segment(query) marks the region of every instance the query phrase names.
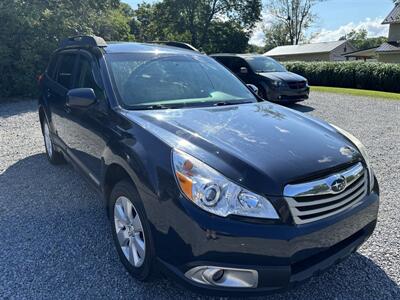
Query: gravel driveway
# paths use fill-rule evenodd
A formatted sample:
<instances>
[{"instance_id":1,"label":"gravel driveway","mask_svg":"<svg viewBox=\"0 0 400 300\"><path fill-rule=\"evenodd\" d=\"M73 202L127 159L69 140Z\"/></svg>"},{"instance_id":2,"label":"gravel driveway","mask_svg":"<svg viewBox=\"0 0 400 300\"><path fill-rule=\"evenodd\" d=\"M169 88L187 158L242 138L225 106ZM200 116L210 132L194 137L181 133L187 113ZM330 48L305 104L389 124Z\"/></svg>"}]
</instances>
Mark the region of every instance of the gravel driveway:
<instances>
[{"instance_id":1,"label":"gravel driveway","mask_svg":"<svg viewBox=\"0 0 400 300\"><path fill-rule=\"evenodd\" d=\"M187 291L166 279L161 279L145 284L137 282L128 275L119 261L111 239L111 232L99 197L69 165L56 167L49 164L46 159L36 111L36 101L0 104L0 298L114 298L185 299L203 297ZM293 108L324 119L352 132L361 139L369 150L370 157L381 186L381 204L379 221L375 233L363 247L346 261L292 291L272 296L267 299L400 299L400 198L400 102L369 99L332 94L312 93L310 100Z\"/></svg>"}]
</instances>

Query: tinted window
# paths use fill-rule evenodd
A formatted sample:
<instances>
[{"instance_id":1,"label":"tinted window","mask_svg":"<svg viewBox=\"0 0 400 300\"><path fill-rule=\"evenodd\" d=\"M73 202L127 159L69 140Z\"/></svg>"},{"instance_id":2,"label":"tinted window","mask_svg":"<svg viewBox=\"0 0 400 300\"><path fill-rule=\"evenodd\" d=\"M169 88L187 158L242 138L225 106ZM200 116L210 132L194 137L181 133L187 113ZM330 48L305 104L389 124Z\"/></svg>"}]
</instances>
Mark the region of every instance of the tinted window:
<instances>
[{"instance_id":1,"label":"tinted window","mask_svg":"<svg viewBox=\"0 0 400 300\"><path fill-rule=\"evenodd\" d=\"M247 67L247 63L241 58L237 57L232 57L231 56L230 61L231 67L230 65L231 70L235 73L240 73L240 69L243 67Z\"/></svg>"},{"instance_id":2,"label":"tinted window","mask_svg":"<svg viewBox=\"0 0 400 300\"><path fill-rule=\"evenodd\" d=\"M225 66L225 67L230 68L230 61L228 57L214 57L217 61Z\"/></svg>"},{"instance_id":3,"label":"tinted window","mask_svg":"<svg viewBox=\"0 0 400 300\"><path fill-rule=\"evenodd\" d=\"M107 59L114 80L114 84L122 102L127 106L158 105L182 105L186 106L211 103L230 101L247 102L256 100L251 92L235 76L214 60L206 56L192 56L158 55L148 53L144 54L108 54Z\"/></svg>"},{"instance_id":4,"label":"tinted window","mask_svg":"<svg viewBox=\"0 0 400 300\"><path fill-rule=\"evenodd\" d=\"M50 62L46 70L46 72L50 78L55 79L55 74L58 58L59 60L59 55L53 55L51 58Z\"/></svg>"},{"instance_id":5,"label":"tinted window","mask_svg":"<svg viewBox=\"0 0 400 300\"><path fill-rule=\"evenodd\" d=\"M73 73L76 55L74 54L63 54L61 57L61 61L58 68L57 73L56 79L58 83L65 87L65 88L70 89L72 86Z\"/></svg>"},{"instance_id":6,"label":"tinted window","mask_svg":"<svg viewBox=\"0 0 400 300\"><path fill-rule=\"evenodd\" d=\"M286 72L286 70L283 66L273 59L268 57L262 56L255 56L253 57L247 57L246 60L249 64L254 72L260 73L263 72Z\"/></svg>"},{"instance_id":7,"label":"tinted window","mask_svg":"<svg viewBox=\"0 0 400 300\"><path fill-rule=\"evenodd\" d=\"M79 59L77 67L76 78L74 86L74 88L92 88L98 98L102 98L103 94L102 91L97 84L94 77L93 72L92 61L87 57L83 55L81 55Z\"/></svg>"}]
</instances>

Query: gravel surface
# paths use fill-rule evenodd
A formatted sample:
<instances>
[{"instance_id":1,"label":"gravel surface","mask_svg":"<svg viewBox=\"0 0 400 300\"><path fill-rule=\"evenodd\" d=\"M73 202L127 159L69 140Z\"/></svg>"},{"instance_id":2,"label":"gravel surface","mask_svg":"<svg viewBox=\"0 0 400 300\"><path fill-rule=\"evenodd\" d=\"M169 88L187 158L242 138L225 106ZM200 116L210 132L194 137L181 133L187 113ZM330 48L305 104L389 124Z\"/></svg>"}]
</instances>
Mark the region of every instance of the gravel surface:
<instances>
[{"instance_id":1,"label":"gravel surface","mask_svg":"<svg viewBox=\"0 0 400 300\"><path fill-rule=\"evenodd\" d=\"M203 298L176 286L171 280L161 279L145 284L136 281L129 276L118 259L112 243L110 229L99 197L69 165L53 167L46 160L34 101L0 104L0 298L95 298L176 299ZM361 249L347 260L320 276L315 277L300 287L285 293L274 295L267 299L400 299L400 203L399 199L400 173L400 102L370 99L331 94L313 93L310 100L293 108L324 119L350 131L361 139L366 146L381 186L381 205L378 225L374 234Z\"/></svg>"}]
</instances>

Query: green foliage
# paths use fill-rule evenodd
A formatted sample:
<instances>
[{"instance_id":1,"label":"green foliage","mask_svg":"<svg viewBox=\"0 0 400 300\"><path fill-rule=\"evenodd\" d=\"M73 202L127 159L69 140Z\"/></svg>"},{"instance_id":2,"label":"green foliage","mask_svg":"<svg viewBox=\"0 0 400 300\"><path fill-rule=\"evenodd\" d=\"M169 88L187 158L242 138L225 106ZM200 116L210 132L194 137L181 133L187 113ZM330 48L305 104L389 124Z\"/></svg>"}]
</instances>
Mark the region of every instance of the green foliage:
<instances>
[{"instance_id":1,"label":"green foliage","mask_svg":"<svg viewBox=\"0 0 400 300\"><path fill-rule=\"evenodd\" d=\"M268 13L274 17L274 22L273 26L275 29L279 29L280 36L278 40L278 46L289 44L292 45L296 45L304 41L307 30L317 21L317 17L313 12L314 7L320 3L327 0L269 0L267 3ZM281 40L287 41L287 43Z\"/></svg>"},{"instance_id":2,"label":"green foliage","mask_svg":"<svg viewBox=\"0 0 400 300\"><path fill-rule=\"evenodd\" d=\"M126 6L120 5L119 0L62 0L31 0L28 5L25 0L9 0L0 2L0 18L1 22L0 35L0 98L18 96L34 96L37 92L36 77L43 72L48 62L50 54L56 49L61 39L78 34L100 34L110 38L127 40L132 38L128 24L130 19L129 12Z\"/></svg>"},{"instance_id":3,"label":"green foliage","mask_svg":"<svg viewBox=\"0 0 400 300\"><path fill-rule=\"evenodd\" d=\"M116 0L9 0L0 2L0 18L1 22L0 33L0 98L19 96L35 96L37 92L36 78L45 70L51 54L57 47L60 41L67 37L82 34L94 34L100 36L109 41L124 40L148 41L165 40L174 40L191 43L196 47L207 52L244 52L247 47L251 30L261 18L261 0L164 0L151 4L141 3L135 11L128 5Z\"/></svg>"},{"instance_id":4,"label":"green foliage","mask_svg":"<svg viewBox=\"0 0 400 300\"><path fill-rule=\"evenodd\" d=\"M289 45L290 43L289 35L288 30L286 25L281 22L276 22L276 21L269 25L271 26L266 27L262 28L265 35L265 42L264 53L276 47L280 46Z\"/></svg>"},{"instance_id":5,"label":"green foliage","mask_svg":"<svg viewBox=\"0 0 400 300\"><path fill-rule=\"evenodd\" d=\"M310 85L363 89L389 92L400 93L400 86L398 83L398 78L400 78L400 65L396 64L373 63L351 62L286 62L284 64L289 71L300 74L309 80Z\"/></svg>"},{"instance_id":6,"label":"green foliage","mask_svg":"<svg viewBox=\"0 0 400 300\"><path fill-rule=\"evenodd\" d=\"M346 35L340 38L340 40L349 40L352 44L354 46L358 49L361 50L373 48L378 47L384 43L388 41L387 37L378 37L368 38L368 31L365 29L355 30L353 29Z\"/></svg>"},{"instance_id":7,"label":"green foliage","mask_svg":"<svg viewBox=\"0 0 400 300\"><path fill-rule=\"evenodd\" d=\"M236 51L243 52L246 48L251 30L261 18L261 0L164 0L153 4L140 4L134 14L134 18L131 24L132 31L138 41L159 40L176 40L187 42L200 49L206 52L217 52L226 51L227 45L231 44L231 51Z\"/></svg>"},{"instance_id":8,"label":"green foliage","mask_svg":"<svg viewBox=\"0 0 400 300\"><path fill-rule=\"evenodd\" d=\"M129 5L122 2L119 7L106 11L104 17L95 20L93 30L95 34L102 37L108 41L130 41L134 39L134 37L131 33L130 22L133 17L133 11Z\"/></svg>"},{"instance_id":9,"label":"green foliage","mask_svg":"<svg viewBox=\"0 0 400 300\"><path fill-rule=\"evenodd\" d=\"M248 35L239 24L233 21L228 22L214 22L211 27L207 43L201 47L207 53L241 53L245 52L248 46L249 37Z\"/></svg>"}]
</instances>

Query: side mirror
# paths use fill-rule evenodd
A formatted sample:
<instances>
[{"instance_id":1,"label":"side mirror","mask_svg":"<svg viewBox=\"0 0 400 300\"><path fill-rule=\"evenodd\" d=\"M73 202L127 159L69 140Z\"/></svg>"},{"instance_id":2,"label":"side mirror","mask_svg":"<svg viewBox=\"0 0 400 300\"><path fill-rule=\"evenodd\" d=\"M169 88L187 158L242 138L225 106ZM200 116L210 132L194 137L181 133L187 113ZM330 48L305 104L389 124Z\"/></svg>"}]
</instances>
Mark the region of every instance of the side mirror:
<instances>
[{"instance_id":1,"label":"side mirror","mask_svg":"<svg viewBox=\"0 0 400 300\"><path fill-rule=\"evenodd\" d=\"M245 67L241 67L240 69L240 73L243 74L248 74L248 69Z\"/></svg>"},{"instance_id":2,"label":"side mirror","mask_svg":"<svg viewBox=\"0 0 400 300\"><path fill-rule=\"evenodd\" d=\"M258 87L252 84L247 84L247 87L257 95L260 95L258 94L259 92L259 91Z\"/></svg>"},{"instance_id":3,"label":"side mirror","mask_svg":"<svg viewBox=\"0 0 400 300\"><path fill-rule=\"evenodd\" d=\"M95 103L97 99L93 89L91 88L75 88L77 89L72 89L68 91L67 96L67 100L66 105L69 107L85 108Z\"/></svg>"}]
</instances>

